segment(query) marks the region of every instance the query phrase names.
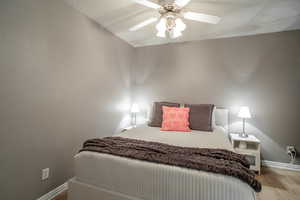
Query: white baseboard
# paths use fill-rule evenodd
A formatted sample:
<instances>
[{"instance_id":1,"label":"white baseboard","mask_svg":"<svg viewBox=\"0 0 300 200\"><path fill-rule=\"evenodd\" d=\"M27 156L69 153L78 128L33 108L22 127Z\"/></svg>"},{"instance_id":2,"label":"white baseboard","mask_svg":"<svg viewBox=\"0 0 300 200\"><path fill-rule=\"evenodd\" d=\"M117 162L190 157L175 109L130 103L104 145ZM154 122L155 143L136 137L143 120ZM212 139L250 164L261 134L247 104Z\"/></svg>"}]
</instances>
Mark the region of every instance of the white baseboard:
<instances>
[{"instance_id":1,"label":"white baseboard","mask_svg":"<svg viewBox=\"0 0 300 200\"><path fill-rule=\"evenodd\" d=\"M36 200L51 200L53 199L60 194L68 189L68 182L67 182L63 184L54 189L41 197Z\"/></svg>"},{"instance_id":2,"label":"white baseboard","mask_svg":"<svg viewBox=\"0 0 300 200\"><path fill-rule=\"evenodd\" d=\"M262 166L270 167L274 168L287 169L287 170L300 171L300 165L292 164L288 163L274 162L275 161L262 160Z\"/></svg>"}]
</instances>

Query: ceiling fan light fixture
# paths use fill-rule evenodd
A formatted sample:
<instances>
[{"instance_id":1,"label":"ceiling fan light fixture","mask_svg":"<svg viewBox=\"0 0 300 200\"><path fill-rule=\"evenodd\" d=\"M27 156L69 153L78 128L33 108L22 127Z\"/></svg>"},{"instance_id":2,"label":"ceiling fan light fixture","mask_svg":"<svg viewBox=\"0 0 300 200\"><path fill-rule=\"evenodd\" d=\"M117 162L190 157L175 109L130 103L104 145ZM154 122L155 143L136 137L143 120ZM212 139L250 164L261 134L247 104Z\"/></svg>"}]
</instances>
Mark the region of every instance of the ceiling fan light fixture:
<instances>
[{"instance_id":1,"label":"ceiling fan light fixture","mask_svg":"<svg viewBox=\"0 0 300 200\"><path fill-rule=\"evenodd\" d=\"M158 31L156 35L158 37L165 38L166 36L167 22L166 18L162 17L159 22L156 26L157 31Z\"/></svg>"},{"instance_id":2,"label":"ceiling fan light fixture","mask_svg":"<svg viewBox=\"0 0 300 200\"><path fill-rule=\"evenodd\" d=\"M159 22L156 26L156 28L158 31L159 32L165 32L167 28L166 26L167 20L163 17L162 17Z\"/></svg>"},{"instance_id":3,"label":"ceiling fan light fixture","mask_svg":"<svg viewBox=\"0 0 300 200\"><path fill-rule=\"evenodd\" d=\"M182 36L182 32L176 29L174 29L171 34L171 37L174 39Z\"/></svg>"},{"instance_id":4,"label":"ceiling fan light fixture","mask_svg":"<svg viewBox=\"0 0 300 200\"><path fill-rule=\"evenodd\" d=\"M186 25L185 24L182 20L181 18L177 18L175 21L176 27L175 28L179 31L181 32L185 30L186 29Z\"/></svg>"},{"instance_id":5,"label":"ceiling fan light fixture","mask_svg":"<svg viewBox=\"0 0 300 200\"><path fill-rule=\"evenodd\" d=\"M187 27L183 19L192 20L212 24L217 24L220 22L221 18L217 16L194 12L186 12L186 5L192 0L156 0L159 2L154 4L153 0L132 0L142 5L152 8L157 9L161 17L160 17L159 21L156 25L157 32L156 36L159 37L163 37L163 38L167 36L171 38L177 38L183 35L181 34ZM140 29L150 24L155 22L158 18L151 18L129 29L131 31L135 31Z\"/></svg>"}]
</instances>

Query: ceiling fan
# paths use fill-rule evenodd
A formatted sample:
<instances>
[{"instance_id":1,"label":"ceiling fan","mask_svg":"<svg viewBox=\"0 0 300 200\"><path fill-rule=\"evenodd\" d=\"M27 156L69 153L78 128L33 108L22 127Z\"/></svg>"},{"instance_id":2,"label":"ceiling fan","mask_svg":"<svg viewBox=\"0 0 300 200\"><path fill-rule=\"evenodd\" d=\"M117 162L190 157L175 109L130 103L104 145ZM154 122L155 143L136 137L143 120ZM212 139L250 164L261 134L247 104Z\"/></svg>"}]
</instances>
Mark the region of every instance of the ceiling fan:
<instances>
[{"instance_id":1,"label":"ceiling fan","mask_svg":"<svg viewBox=\"0 0 300 200\"><path fill-rule=\"evenodd\" d=\"M132 0L137 3L145 6L150 8L158 10L161 16L160 18L153 17L146 20L134 26L129 29L131 31L136 31L159 20L156 26L157 31L158 31L156 36L164 38L167 34L171 38L176 38L182 36L182 32L186 29L186 26L182 19L194 20L195 21L213 24L218 24L221 18L217 16L209 15L201 13L192 12L184 11L184 7L192 0L159 0L157 4L151 1L147 0Z\"/></svg>"}]
</instances>

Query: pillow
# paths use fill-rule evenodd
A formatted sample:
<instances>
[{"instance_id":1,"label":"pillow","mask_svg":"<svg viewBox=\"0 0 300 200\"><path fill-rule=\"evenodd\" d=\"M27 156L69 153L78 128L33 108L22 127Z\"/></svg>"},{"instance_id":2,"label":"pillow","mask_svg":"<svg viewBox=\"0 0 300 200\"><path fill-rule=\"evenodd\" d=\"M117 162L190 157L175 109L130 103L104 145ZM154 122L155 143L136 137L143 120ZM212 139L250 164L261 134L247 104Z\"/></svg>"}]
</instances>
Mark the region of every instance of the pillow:
<instances>
[{"instance_id":1,"label":"pillow","mask_svg":"<svg viewBox=\"0 0 300 200\"><path fill-rule=\"evenodd\" d=\"M213 130L212 123L212 115L214 107L214 105L212 104L185 104L185 108L186 107L190 108L189 118L190 128L194 130L207 131L211 131Z\"/></svg>"},{"instance_id":2,"label":"pillow","mask_svg":"<svg viewBox=\"0 0 300 200\"><path fill-rule=\"evenodd\" d=\"M215 115L216 111L216 106L214 106L212 113L212 129L216 128L217 124L216 126L216 113Z\"/></svg>"},{"instance_id":3,"label":"pillow","mask_svg":"<svg viewBox=\"0 0 300 200\"><path fill-rule=\"evenodd\" d=\"M189 113L190 109L189 108L185 108L171 107L164 106L162 107L163 111L163 119L161 131L178 131L187 132L191 131L189 127Z\"/></svg>"},{"instance_id":4,"label":"pillow","mask_svg":"<svg viewBox=\"0 0 300 200\"><path fill-rule=\"evenodd\" d=\"M156 127L161 127L162 125L162 114L163 116L162 106L175 107L180 107L180 105L179 103L163 102L154 102L152 110L151 118L149 123L148 124L149 126Z\"/></svg>"}]
</instances>

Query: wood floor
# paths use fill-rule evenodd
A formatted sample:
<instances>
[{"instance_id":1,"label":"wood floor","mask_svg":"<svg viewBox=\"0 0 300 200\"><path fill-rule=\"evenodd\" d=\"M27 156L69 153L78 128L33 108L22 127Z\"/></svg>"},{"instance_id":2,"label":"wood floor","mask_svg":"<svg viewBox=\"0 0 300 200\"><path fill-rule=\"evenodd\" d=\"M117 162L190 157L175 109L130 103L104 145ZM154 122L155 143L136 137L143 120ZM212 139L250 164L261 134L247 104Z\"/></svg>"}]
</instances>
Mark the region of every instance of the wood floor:
<instances>
[{"instance_id":1,"label":"wood floor","mask_svg":"<svg viewBox=\"0 0 300 200\"><path fill-rule=\"evenodd\" d=\"M68 199L67 196L67 192L65 192L61 194L54 199L52 200L67 200Z\"/></svg>"},{"instance_id":2,"label":"wood floor","mask_svg":"<svg viewBox=\"0 0 300 200\"><path fill-rule=\"evenodd\" d=\"M256 177L262 184L262 190L257 196L257 200L300 200L300 172L285 170L281 170L272 168L264 168L261 176Z\"/></svg>"},{"instance_id":3,"label":"wood floor","mask_svg":"<svg viewBox=\"0 0 300 200\"><path fill-rule=\"evenodd\" d=\"M258 196L257 200L300 200L300 172L270 168L263 168L261 176L258 176L257 179L262 182L263 187L262 192L258 193L257 198ZM62 194L53 200L67 200L67 193Z\"/></svg>"}]
</instances>

